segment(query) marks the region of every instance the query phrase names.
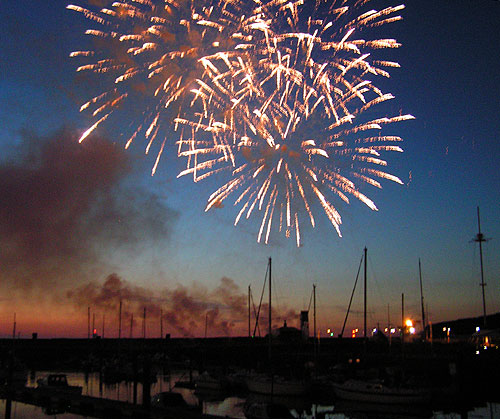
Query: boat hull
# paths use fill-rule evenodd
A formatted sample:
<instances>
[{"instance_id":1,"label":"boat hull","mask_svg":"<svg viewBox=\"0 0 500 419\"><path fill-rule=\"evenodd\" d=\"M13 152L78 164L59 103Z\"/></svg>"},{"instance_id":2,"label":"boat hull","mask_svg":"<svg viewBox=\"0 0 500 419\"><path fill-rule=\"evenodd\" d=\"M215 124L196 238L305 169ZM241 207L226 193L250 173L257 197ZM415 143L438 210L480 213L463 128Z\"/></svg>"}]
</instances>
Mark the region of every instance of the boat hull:
<instances>
[{"instance_id":1,"label":"boat hull","mask_svg":"<svg viewBox=\"0 0 500 419\"><path fill-rule=\"evenodd\" d=\"M258 402L254 402L245 405L243 411L244 409L244 414L247 419L293 419L294 417L286 407L282 405L274 403Z\"/></svg>"},{"instance_id":2,"label":"boat hull","mask_svg":"<svg viewBox=\"0 0 500 419\"><path fill-rule=\"evenodd\" d=\"M221 377L215 377L205 374L203 374L195 378L194 383L195 381L195 388L198 390L223 390L227 387L227 383L225 379Z\"/></svg>"},{"instance_id":3,"label":"boat hull","mask_svg":"<svg viewBox=\"0 0 500 419\"><path fill-rule=\"evenodd\" d=\"M275 377L274 379L267 377L251 377L246 380L246 384L249 391L260 394L265 394L279 396L297 396L306 394L308 390L308 386L305 382L297 380L287 380Z\"/></svg>"},{"instance_id":4,"label":"boat hull","mask_svg":"<svg viewBox=\"0 0 500 419\"><path fill-rule=\"evenodd\" d=\"M342 384L333 384L334 393L338 397L345 400L356 401L385 404L415 404L426 403L430 401L430 392L424 389L398 388L387 387L378 383L373 383L350 380Z\"/></svg>"}]
</instances>

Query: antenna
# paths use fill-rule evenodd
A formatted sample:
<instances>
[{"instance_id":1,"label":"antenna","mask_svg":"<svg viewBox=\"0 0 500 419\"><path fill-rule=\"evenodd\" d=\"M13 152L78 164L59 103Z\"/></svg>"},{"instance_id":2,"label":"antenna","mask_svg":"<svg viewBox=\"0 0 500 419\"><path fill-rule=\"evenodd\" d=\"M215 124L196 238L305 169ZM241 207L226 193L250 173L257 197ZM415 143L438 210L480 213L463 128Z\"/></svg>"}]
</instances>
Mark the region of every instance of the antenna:
<instances>
[{"instance_id":1,"label":"antenna","mask_svg":"<svg viewBox=\"0 0 500 419\"><path fill-rule=\"evenodd\" d=\"M480 257L480 262L481 282L480 286L482 287L482 291L483 313L483 326L486 328L487 321L486 320L485 292L484 287L487 285L484 281L483 259L482 254L482 243L491 240L485 238L481 231L480 218L480 212L479 207L477 207L478 229L478 235L472 240L479 243Z\"/></svg>"}]
</instances>

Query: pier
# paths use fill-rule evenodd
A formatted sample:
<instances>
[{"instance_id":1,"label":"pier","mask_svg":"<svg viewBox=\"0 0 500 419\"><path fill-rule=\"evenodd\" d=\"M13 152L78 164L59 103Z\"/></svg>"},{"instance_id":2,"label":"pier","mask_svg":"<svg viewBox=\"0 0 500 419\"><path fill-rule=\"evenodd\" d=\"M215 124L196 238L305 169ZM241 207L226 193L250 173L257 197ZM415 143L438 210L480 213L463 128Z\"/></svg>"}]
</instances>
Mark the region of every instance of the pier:
<instances>
[{"instance_id":1,"label":"pier","mask_svg":"<svg viewBox=\"0 0 500 419\"><path fill-rule=\"evenodd\" d=\"M160 407L152 406L146 407L141 405L115 400L69 393L61 391L48 391L38 388L24 387L22 388L5 388L0 391L0 398L4 399L42 407L48 413L56 414L66 412L82 415L88 417L108 419L160 419L176 419L180 418L193 419L213 419L215 416L203 414L200 410L179 408L177 407Z\"/></svg>"}]
</instances>

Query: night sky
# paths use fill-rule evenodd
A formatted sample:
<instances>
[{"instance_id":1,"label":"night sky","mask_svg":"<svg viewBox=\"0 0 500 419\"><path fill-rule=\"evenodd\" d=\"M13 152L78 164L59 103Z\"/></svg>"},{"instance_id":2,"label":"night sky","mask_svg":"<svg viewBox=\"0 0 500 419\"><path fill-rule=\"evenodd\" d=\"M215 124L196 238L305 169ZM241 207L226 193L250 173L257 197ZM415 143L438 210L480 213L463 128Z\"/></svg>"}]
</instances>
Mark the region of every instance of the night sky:
<instances>
[{"instance_id":1,"label":"night sky","mask_svg":"<svg viewBox=\"0 0 500 419\"><path fill-rule=\"evenodd\" d=\"M328 327L340 332L364 246L368 248L368 325L386 324L388 307L392 323L400 318L401 294L405 293L406 313L420 320L419 257L421 261L425 304L432 322L482 315L479 255L478 245L472 241L477 232L477 206L481 212L481 228L488 241L483 245L486 289L486 307L489 314L500 311L500 172L498 166L500 151L500 2L489 0L410 0L402 12L404 20L383 27L380 33L397 39L403 47L390 51L390 58L400 63L382 87L395 95L389 112L414 114L415 120L396 124L390 129L404 139L404 153L391 153L388 171L398 176L405 185L383 181L383 190L365 189L380 211L372 211L360 202L340 206L342 239L325 218L318 214L316 229L304 226L302 247L280 234L272 235L269 245L256 243L259 217L233 227L236 212L230 202L204 213L207 198L218 185L216 181L193 183L189 177L175 178L184 166L176 156L175 146L167 147L154 177L150 177L156 154L145 155L142 143L125 151L122 130L129 120L103 124L81 145L76 140L94 121L78 111L100 79L75 73L76 61L68 56L71 51L85 48L89 23L82 15L66 9L67 1L2 0L0 8L0 336L11 335L14 312L21 337L37 331L41 337L82 337L87 335L87 307L91 306L100 334L105 313L106 336L117 336L117 305L121 296L127 320L132 313L137 321L134 335L140 335L142 308L148 307L148 336L159 336L159 313L164 315L164 330L175 336L203 336L206 320L210 336L247 334L247 288L251 284L254 301L258 304L266 272L267 259L272 256L276 326L286 319L289 325L298 326L298 312L309 308L313 283L317 285L317 312L321 334ZM356 294L348 328L363 326L361 286ZM377 6L397 3L376 1Z\"/></svg>"}]
</instances>

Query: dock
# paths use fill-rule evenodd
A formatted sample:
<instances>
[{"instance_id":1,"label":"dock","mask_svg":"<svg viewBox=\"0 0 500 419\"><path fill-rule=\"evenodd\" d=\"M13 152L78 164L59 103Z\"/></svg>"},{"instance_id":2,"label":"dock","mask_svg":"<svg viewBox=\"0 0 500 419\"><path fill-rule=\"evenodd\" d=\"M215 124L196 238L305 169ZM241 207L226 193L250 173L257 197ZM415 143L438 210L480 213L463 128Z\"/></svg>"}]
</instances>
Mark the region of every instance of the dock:
<instances>
[{"instance_id":1,"label":"dock","mask_svg":"<svg viewBox=\"0 0 500 419\"><path fill-rule=\"evenodd\" d=\"M115 400L70 393L62 391L47 391L42 389L29 387L23 387L21 388L2 388L0 391L0 398L42 407L48 413L56 414L66 412L94 418L113 419L176 419L180 418L191 419L210 419L221 418L218 416L203 414L200 409L193 408L165 407L152 406L148 407L136 404Z\"/></svg>"}]
</instances>

